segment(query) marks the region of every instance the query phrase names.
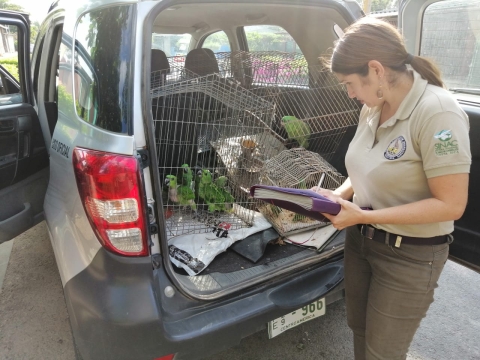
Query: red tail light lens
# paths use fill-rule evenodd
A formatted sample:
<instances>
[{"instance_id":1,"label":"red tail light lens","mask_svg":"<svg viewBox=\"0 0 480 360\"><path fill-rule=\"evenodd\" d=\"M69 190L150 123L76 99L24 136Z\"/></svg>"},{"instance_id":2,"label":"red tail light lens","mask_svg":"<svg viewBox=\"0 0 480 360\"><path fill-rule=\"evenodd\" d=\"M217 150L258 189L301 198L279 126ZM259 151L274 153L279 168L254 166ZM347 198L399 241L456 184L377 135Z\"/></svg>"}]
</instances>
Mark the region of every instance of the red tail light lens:
<instances>
[{"instance_id":1,"label":"red tail light lens","mask_svg":"<svg viewBox=\"0 0 480 360\"><path fill-rule=\"evenodd\" d=\"M91 225L101 243L107 250L121 255L132 256L148 256L147 238L140 172L137 159L134 157L79 148L75 148L73 152L73 163L75 175L81 199Z\"/></svg>"}]
</instances>

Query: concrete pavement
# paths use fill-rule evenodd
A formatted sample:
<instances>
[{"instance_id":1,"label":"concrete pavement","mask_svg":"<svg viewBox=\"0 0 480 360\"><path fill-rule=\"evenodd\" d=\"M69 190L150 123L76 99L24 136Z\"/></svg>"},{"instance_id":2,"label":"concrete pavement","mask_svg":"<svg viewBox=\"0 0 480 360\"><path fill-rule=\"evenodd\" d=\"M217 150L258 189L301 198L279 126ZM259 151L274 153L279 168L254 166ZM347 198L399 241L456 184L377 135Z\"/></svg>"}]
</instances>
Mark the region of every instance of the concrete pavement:
<instances>
[{"instance_id":1,"label":"concrete pavement","mask_svg":"<svg viewBox=\"0 0 480 360\"><path fill-rule=\"evenodd\" d=\"M75 359L72 340L61 283L44 221L14 240L10 258L0 299L0 360L30 359L69 360ZM422 323L411 346L407 360L480 360L480 275L448 260L439 282L440 287L436 290L435 299L427 316ZM301 325L269 340L266 329L243 340L240 345L211 357L206 360L295 360L340 360L353 358L353 348L351 334L346 324L344 302L340 301L326 308L326 315ZM9 251L2 245L4 253Z\"/></svg>"}]
</instances>

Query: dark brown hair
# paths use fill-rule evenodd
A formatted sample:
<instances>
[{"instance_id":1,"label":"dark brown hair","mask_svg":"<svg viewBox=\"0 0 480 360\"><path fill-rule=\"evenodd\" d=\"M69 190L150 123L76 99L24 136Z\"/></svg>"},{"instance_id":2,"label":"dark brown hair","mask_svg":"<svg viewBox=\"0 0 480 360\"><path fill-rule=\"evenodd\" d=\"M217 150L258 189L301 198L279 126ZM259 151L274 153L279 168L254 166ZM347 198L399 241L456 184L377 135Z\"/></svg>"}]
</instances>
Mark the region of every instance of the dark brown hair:
<instances>
[{"instance_id":1,"label":"dark brown hair","mask_svg":"<svg viewBox=\"0 0 480 360\"><path fill-rule=\"evenodd\" d=\"M397 29L387 22L371 17L364 17L347 28L343 37L336 41L330 61L327 64L333 72L346 75L353 74L358 74L365 77L368 73L368 62L371 60L377 60L384 66L389 68L397 72L407 72L406 64L408 63L429 83L440 87L444 87L443 81L441 80L440 71L434 63L428 59L418 56L410 56L406 50L403 38Z\"/></svg>"}]
</instances>

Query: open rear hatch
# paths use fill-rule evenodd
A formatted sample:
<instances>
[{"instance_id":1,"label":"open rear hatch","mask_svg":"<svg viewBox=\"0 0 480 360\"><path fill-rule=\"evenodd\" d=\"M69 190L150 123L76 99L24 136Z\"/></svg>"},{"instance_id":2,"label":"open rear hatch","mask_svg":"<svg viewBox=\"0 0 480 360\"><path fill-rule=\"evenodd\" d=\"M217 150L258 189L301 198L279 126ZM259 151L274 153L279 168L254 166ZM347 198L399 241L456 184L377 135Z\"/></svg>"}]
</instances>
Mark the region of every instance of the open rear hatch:
<instances>
[{"instance_id":1,"label":"open rear hatch","mask_svg":"<svg viewBox=\"0 0 480 360\"><path fill-rule=\"evenodd\" d=\"M245 3L177 3L173 6L163 4L152 25L152 37L162 38L162 45L152 51L150 98L152 110L156 166L153 171L156 182L160 234L166 267L179 286L192 297L213 299L303 268L319 265L343 252L343 237L326 224L253 199L248 192L253 184L262 184L301 189L308 189L319 184L327 188L337 188L344 180L344 154L358 122L359 105L348 97L344 89L318 59L338 38L334 28L345 28L353 18L340 3L327 1L301 4ZM217 29L228 37L227 46L204 41ZM185 38L182 34L190 35L190 51L183 53ZM270 44L260 41L266 33L274 41Z\"/></svg>"}]
</instances>

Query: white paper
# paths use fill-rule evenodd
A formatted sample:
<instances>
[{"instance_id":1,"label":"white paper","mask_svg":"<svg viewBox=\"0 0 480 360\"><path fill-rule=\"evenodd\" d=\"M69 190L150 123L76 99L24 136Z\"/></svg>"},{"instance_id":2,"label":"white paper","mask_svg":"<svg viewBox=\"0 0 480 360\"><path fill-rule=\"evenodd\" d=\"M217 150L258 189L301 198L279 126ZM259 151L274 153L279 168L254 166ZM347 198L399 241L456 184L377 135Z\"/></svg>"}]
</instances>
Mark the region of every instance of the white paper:
<instances>
[{"instance_id":1,"label":"white paper","mask_svg":"<svg viewBox=\"0 0 480 360\"><path fill-rule=\"evenodd\" d=\"M300 233L290 235L284 239L285 241L293 244L305 246L314 247L318 249L322 247L325 243L337 230L331 224L317 229L307 231Z\"/></svg>"},{"instance_id":2,"label":"white paper","mask_svg":"<svg viewBox=\"0 0 480 360\"><path fill-rule=\"evenodd\" d=\"M197 275L206 268L217 255L225 251L235 242L243 239L255 233L268 229L272 226L261 213L255 213L253 226L234 230L227 230L227 234L221 229L211 230L213 232L182 235L171 239L168 241L170 259L175 265L184 269L191 276Z\"/></svg>"}]
</instances>

